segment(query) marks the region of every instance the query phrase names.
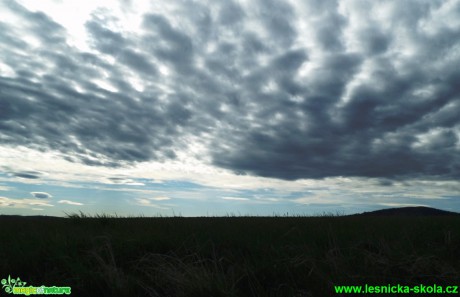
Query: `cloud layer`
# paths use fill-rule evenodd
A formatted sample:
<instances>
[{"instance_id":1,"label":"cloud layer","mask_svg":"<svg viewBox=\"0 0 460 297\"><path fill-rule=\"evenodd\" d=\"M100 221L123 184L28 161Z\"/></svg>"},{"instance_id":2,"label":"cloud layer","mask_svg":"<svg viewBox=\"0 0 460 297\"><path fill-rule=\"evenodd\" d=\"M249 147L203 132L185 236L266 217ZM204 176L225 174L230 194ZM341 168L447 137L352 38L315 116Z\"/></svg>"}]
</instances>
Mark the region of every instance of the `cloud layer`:
<instances>
[{"instance_id":1,"label":"cloud layer","mask_svg":"<svg viewBox=\"0 0 460 297\"><path fill-rule=\"evenodd\" d=\"M5 1L1 8L10 17L0 23L0 144L11 147L26 146L41 151L56 151L72 162L113 167L148 161L165 161L190 157L238 173L283 179L320 178L339 176L395 178L435 177L445 179L458 179L460 175L460 73L460 4L456 1L387 1L383 3L360 1L311 1L292 2L263 1L172 2L162 7L151 7L137 15L137 28L128 28L119 14L109 9L96 9L81 27L85 33L87 50L71 45L70 30L45 13L32 11L13 1ZM16 176L31 179L36 178L36 173L16 172ZM139 8L126 6L127 13ZM113 183L126 183L122 178ZM199 144L202 148L198 153L195 149Z\"/></svg>"}]
</instances>

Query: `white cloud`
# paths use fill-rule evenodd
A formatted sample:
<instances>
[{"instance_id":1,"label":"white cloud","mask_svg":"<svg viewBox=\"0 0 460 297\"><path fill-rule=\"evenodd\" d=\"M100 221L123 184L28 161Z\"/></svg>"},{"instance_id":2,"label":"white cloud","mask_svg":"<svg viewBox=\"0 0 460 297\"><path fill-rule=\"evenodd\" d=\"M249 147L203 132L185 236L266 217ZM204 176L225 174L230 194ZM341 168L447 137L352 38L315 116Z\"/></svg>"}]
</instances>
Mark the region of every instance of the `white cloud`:
<instances>
[{"instance_id":1,"label":"white cloud","mask_svg":"<svg viewBox=\"0 0 460 297\"><path fill-rule=\"evenodd\" d=\"M8 191L12 190L12 188L7 186L0 186L0 191Z\"/></svg>"},{"instance_id":2,"label":"white cloud","mask_svg":"<svg viewBox=\"0 0 460 297\"><path fill-rule=\"evenodd\" d=\"M248 198L236 197L230 197L226 196L228 197L222 197L222 199L226 200L241 201L246 201L250 200Z\"/></svg>"},{"instance_id":3,"label":"white cloud","mask_svg":"<svg viewBox=\"0 0 460 297\"><path fill-rule=\"evenodd\" d=\"M171 198L163 196L161 196L159 197L149 198L150 200L159 201L170 200Z\"/></svg>"},{"instance_id":4,"label":"white cloud","mask_svg":"<svg viewBox=\"0 0 460 297\"><path fill-rule=\"evenodd\" d=\"M75 182L99 182L105 184L112 184L121 183L127 185L144 185L134 180L138 178L149 179L156 182L178 180L187 181L210 187L241 190L268 188L285 191L294 191L301 190L307 186L321 185L322 181L309 180L287 181L270 178L237 175L227 170L218 168L205 164L199 160L190 156L185 157L178 161L152 162L147 162L127 168L110 168L99 166L89 166L79 163L68 162L59 153L41 152L25 147L19 147L15 149L6 147L0 150L0 163L10 171L31 171L31 164L33 164L33 170L46 173L46 181ZM44 180L23 179L21 183L41 184ZM120 180L111 180L106 177L119 177L124 177Z\"/></svg>"},{"instance_id":5,"label":"white cloud","mask_svg":"<svg viewBox=\"0 0 460 297\"><path fill-rule=\"evenodd\" d=\"M155 200L153 199L139 198L135 198L134 200L137 205L142 206L151 207L161 209L170 209L169 207L165 207L152 202Z\"/></svg>"},{"instance_id":6,"label":"white cloud","mask_svg":"<svg viewBox=\"0 0 460 297\"><path fill-rule=\"evenodd\" d=\"M32 206L41 206L52 207L55 206L48 203L43 202L43 200L35 199L16 199L4 197L0 197L0 207L24 208L29 208Z\"/></svg>"},{"instance_id":7,"label":"white cloud","mask_svg":"<svg viewBox=\"0 0 460 297\"><path fill-rule=\"evenodd\" d=\"M76 202L68 200L59 200L58 203L63 204L73 205L77 205L80 206L85 204L77 202Z\"/></svg>"}]
</instances>

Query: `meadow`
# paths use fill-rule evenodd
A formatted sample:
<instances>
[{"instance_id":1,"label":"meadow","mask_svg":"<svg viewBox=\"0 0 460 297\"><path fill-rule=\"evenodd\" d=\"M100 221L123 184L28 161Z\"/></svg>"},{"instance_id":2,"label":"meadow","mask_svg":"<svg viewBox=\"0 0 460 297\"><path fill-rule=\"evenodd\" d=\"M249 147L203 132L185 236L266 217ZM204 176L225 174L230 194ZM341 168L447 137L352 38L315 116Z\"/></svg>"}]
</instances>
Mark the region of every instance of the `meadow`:
<instances>
[{"instance_id":1,"label":"meadow","mask_svg":"<svg viewBox=\"0 0 460 297\"><path fill-rule=\"evenodd\" d=\"M238 216L218 217L139 217L125 218L105 216L88 217L83 214L72 214L67 218L0 216L0 278L17 277L33 286L71 286L73 296L315 296L353 296L335 294L334 285L398 285L460 285L460 218L452 216L391 217L387 216L251 217ZM6 295L2 289L0 295Z\"/></svg>"}]
</instances>

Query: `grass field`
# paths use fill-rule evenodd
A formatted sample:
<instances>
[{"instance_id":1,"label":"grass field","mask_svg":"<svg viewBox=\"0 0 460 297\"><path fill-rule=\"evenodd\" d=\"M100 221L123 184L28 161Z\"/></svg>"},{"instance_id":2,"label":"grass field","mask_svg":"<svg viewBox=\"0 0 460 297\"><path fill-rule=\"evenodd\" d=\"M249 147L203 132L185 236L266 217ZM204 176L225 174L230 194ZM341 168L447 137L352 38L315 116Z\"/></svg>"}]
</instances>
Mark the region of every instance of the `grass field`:
<instances>
[{"instance_id":1,"label":"grass field","mask_svg":"<svg viewBox=\"0 0 460 297\"><path fill-rule=\"evenodd\" d=\"M460 285L460 217L333 217L213 217L191 218L180 217L156 218L114 218L103 216L94 218L71 214L70 218L0 217L0 278L17 277L33 286L72 286L72 296L341 296L334 292L334 285L384 285L391 284ZM2 289L0 296L7 295Z\"/></svg>"}]
</instances>

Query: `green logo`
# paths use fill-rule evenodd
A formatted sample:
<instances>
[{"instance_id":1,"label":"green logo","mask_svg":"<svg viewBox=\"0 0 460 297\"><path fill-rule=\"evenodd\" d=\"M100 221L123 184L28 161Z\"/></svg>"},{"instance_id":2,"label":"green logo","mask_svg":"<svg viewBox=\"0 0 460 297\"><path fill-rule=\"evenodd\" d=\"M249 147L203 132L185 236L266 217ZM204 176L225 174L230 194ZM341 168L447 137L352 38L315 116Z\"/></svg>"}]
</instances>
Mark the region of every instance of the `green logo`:
<instances>
[{"instance_id":1,"label":"green logo","mask_svg":"<svg viewBox=\"0 0 460 297\"><path fill-rule=\"evenodd\" d=\"M50 287L44 286L34 287L36 286L30 286L26 287L27 282L21 281L19 277L15 279L10 277L10 274L7 279L1 279L2 288L9 294L22 295L30 296L28 295L60 295L65 294L67 295L71 294L71 287L58 287L54 286Z\"/></svg>"}]
</instances>

